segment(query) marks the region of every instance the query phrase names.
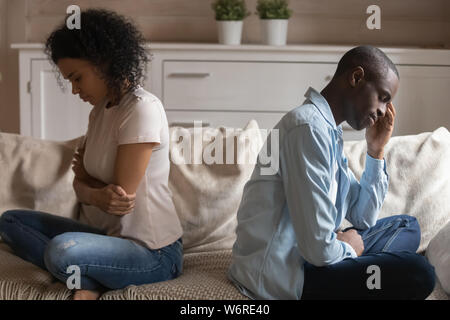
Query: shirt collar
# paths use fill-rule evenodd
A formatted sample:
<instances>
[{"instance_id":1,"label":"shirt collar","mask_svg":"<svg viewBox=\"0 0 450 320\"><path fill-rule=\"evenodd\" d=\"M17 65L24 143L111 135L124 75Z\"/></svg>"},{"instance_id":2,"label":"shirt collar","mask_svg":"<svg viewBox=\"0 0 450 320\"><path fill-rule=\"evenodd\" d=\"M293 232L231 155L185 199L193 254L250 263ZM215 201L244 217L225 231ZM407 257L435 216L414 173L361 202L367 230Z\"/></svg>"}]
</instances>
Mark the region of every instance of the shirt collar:
<instances>
[{"instance_id":1,"label":"shirt collar","mask_svg":"<svg viewBox=\"0 0 450 320\"><path fill-rule=\"evenodd\" d=\"M304 96L311 101L313 105L317 108L327 122L331 125L333 129L337 130L340 133L342 133L342 127L341 125L337 126L333 115L330 107L326 99L317 91L313 88L311 87L310 86Z\"/></svg>"}]
</instances>

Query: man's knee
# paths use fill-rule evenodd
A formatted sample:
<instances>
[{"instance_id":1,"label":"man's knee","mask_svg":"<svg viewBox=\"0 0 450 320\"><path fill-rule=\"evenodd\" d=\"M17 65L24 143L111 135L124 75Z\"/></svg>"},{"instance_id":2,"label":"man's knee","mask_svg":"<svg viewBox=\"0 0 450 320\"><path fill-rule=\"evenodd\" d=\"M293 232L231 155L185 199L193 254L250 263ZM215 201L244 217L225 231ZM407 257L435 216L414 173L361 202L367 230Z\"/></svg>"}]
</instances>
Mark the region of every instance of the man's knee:
<instances>
[{"instance_id":1,"label":"man's knee","mask_svg":"<svg viewBox=\"0 0 450 320\"><path fill-rule=\"evenodd\" d=\"M0 217L0 236L2 239L4 241L8 239L7 232L10 225L17 220L16 216L18 215L20 211L18 210L8 210L3 213Z\"/></svg>"},{"instance_id":2,"label":"man's knee","mask_svg":"<svg viewBox=\"0 0 450 320\"><path fill-rule=\"evenodd\" d=\"M411 299L424 299L429 296L434 289L435 285L435 275L434 268L427 260L424 256L418 254L410 253L404 253L404 262L406 271L405 275L409 284Z\"/></svg>"},{"instance_id":3,"label":"man's knee","mask_svg":"<svg viewBox=\"0 0 450 320\"><path fill-rule=\"evenodd\" d=\"M415 217L407 215L398 215L394 216L396 221L397 228L402 228L402 239L408 243L408 247L412 251L416 251L420 244L421 239L421 235L420 226L418 221Z\"/></svg>"},{"instance_id":4,"label":"man's knee","mask_svg":"<svg viewBox=\"0 0 450 320\"><path fill-rule=\"evenodd\" d=\"M0 223L11 222L15 219L20 212L20 210L8 210L4 212L3 213L0 217Z\"/></svg>"},{"instance_id":5,"label":"man's knee","mask_svg":"<svg viewBox=\"0 0 450 320\"><path fill-rule=\"evenodd\" d=\"M398 215L397 217L403 220L403 224L408 227L420 231L420 227L417 219L416 218L416 217L408 215Z\"/></svg>"},{"instance_id":6,"label":"man's knee","mask_svg":"<svg viewBox=\"0 0 450 320\"><path fill-rule=\"evenodd\" d=\"M8 224L16 222L23 224L27 221L28 217L35 215L37 211L34 211L22 209L11 209L13 210L8 210L4 212L3 213L0 217L0 224Z\"/></svg>"}]
</instances>

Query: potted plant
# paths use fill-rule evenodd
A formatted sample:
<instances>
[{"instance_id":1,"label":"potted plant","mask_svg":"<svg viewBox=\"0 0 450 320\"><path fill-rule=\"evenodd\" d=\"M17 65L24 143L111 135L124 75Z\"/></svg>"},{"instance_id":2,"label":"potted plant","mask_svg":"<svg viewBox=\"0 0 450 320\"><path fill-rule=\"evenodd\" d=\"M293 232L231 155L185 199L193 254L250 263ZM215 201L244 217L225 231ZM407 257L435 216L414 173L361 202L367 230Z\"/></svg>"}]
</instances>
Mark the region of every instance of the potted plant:
<instances>
[{"instance_id":1,"label":"potted plant","mask_svg":"<svg viewBox=\"0 0 450 320\"><path fill-rule=\"evenodd\" d=\"M256 9L261 21L262 40L264 44L271 45L286 45L288 25L288 20L292 14L292 10L288 8L288 0L258 0Z\"/></svg>"},{"instance_id":2,"label":"potted plant","mask_svg":"<svg viewBox=\"0 0 450 320\"><path fill-rule=\"evenodd\" d=\"M230 45L238 45L241 43L243 23L243 19L251 14L247 10L245 0L217 0L213 2L212 7L215 12L215 18L217 22L218 28L219 43Z\"/></svg>"}]
</instances>

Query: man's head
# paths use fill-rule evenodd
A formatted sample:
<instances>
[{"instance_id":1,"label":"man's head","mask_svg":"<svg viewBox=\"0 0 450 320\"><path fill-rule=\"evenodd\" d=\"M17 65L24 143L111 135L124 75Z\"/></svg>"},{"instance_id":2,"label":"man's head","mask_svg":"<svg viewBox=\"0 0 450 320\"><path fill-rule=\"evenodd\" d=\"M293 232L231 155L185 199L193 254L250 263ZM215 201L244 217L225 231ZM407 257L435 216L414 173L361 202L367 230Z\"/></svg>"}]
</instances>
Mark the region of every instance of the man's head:
<instances>
[{"instance_id":1,"label":"man's head","mask_svg":"<svg viewBox=\"0 0 450 320\"><path fill-rule=\"evenodd\" d=\"M399 83L399 74L397 69L393 62L379 49L371 46L359 46L345 53L339 62L333 80L337 82L342 94L341 104L343 117L352 128L359 130L372 126L377 119L385 114L387 107L394 97L397 91Z\"/></svg>"}]
</instances>

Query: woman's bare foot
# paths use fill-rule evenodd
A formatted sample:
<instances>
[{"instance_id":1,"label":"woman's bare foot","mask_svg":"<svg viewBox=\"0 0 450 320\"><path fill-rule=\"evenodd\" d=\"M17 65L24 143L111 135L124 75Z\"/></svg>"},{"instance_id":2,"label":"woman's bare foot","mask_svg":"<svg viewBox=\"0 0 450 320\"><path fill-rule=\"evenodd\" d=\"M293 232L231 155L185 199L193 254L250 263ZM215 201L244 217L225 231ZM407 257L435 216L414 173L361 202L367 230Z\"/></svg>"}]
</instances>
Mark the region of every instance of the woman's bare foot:
<instances>
[{"instance_id":1,"label":"woman's bare foot","mask_svg":"<svg viewBox=\"0 0 450 320\"><path fill-rule=\"evenodd\" d=\"M98 291L90 290L75 290L74 297L73 295L73 300L96 300L101 296L102 292Z\"/></svg>"}]
</instances>

